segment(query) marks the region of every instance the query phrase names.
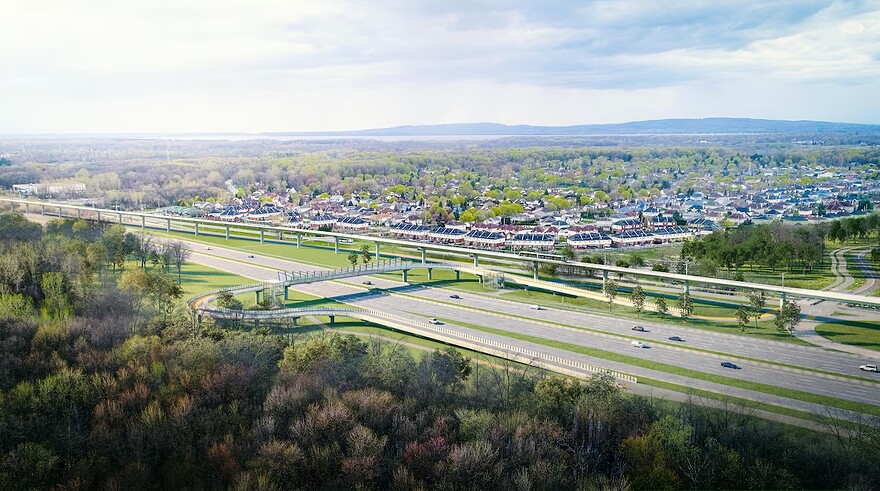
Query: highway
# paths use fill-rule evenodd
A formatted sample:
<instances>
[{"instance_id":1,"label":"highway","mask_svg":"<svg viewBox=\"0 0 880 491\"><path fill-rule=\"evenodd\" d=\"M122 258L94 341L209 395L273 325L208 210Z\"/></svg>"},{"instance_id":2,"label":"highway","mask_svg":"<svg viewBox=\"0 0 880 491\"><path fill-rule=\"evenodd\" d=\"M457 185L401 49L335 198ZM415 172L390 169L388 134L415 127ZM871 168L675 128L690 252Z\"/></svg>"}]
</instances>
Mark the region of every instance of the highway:
<instances>
[{"instance_id":1,"label":"highway","mask_svg":"<svg viewBox=\"0 0 880 491\"><path fill-rule=\"evenodd\" d=\"M634 334L630 329L634 322L559 309L531 310L528 305L485 296L458 292L460 300L449 299L450 290L418 287L380 278L370 277L375 287L390 289L391 293L369 292L359 283L367 278L352 278L349 283L331 282L297 286L297 290L314 295L335 298L351 305L383 311L421 322L430 317L448 319L446 326L524 346L537 351L553 354L643 377L664 380L684 385L797 408L808 411L824 412L820 406L649 369L592 357L471 329L467 325L477 325L584 346L692 370L876 405L880 405L880 384L795 370L738 358L750 357L844 374L866 376L857 366L866 361L852 355L774 341L756 340L745 342L738 336L711 333L703 330L658 325L642 324L651 332ZM290 270L312 270L323 269L271 258L248 258L246 253L212 247L212 251L197 251L193 259L203 264L258 279L275 279L276 271L253 263ZM667 346L656 343L672 335L679 335L687 340L683 345ZM650 350L630 347L630 339L644 339L650 346ZM720 360L730 360L742 366L742 370L725 369L720 366ZM603 332L596 333L554 325L558 323L573 326L586 326ZM723 356L699 352L687 347L706 349L730 354ZM204 249L204 245L193 244L194 248ZM465 325L456 327L455 321Z\"/></svg>"}]
</instances>

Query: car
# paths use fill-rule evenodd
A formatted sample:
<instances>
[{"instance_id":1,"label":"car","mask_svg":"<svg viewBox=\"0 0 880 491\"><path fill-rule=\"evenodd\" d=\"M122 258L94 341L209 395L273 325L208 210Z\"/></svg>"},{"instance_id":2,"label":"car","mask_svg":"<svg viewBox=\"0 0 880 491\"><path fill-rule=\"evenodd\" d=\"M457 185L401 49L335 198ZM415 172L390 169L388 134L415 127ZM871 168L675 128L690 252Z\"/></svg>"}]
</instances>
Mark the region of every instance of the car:
<instances>
[{"instance_id":1,"label":"car","mask_svg":"<svg viewBox=\"0 0 880 491\"><path fill-rule=\"evenodd\" d=\"M649 346L643 342L642 341L634 340L635 341L631 341L631 346L639 348L648 348Z\"/></svg>"},{"instance_id":2,"label":"car","mask_svg":"<svg viewBox=\"0 0 880 491\"><path fill-rule=\"evenodd\" d=\"M428 321L429 323L438 325L441 324L442 324L442 322L435 318L430 318Z\"/></svg>"},{"instance_id":3,"label":"car","mask_svg":"<svg viewBox=\"0 0 880 491\"><path fill-rule=\"evenodd\" d=\"M867 364L859 366L860 370L871 372L878 372L878 368L876 364Z\"/></svg>"},{"instance_id":4,"label":"car","mask_svg":"<svg viewBox=\"0 0 880 491\"><path fill-rule=\"evenodd\" d=\"M636 331L643 332L647 332L645 328L642 326L639 325L632 327L631 330Z\"/></svg>"},{"instance_id":5,"label":"car","mask_svg":"<svg viewBox=\"0 0 880 491\"><path fill-rule=\"evenodd\" d=\"M668 338L668 339L672 341L683 342L684 342L684 339L678 336L672 336Z\"/></svg>"},{"instance_id":6,"label":"car","mask_svg":"<svg viewBox=\"0 0 880 491\"><path fill-rule=\"evenodd\" d=\"M370 285L374 284L370 281L368 280L361 283L364 285Z\"/></svg>"},{"instance_id":7,"label":"car","mask_svg":"<svg viewBox=\"0 0 880 491\"><path fill-rule=\"evenodd\" d=\"M725 368L738 369L742 368L740 367L735 364L734 363L725 361L726 362L721 362L721 366Z\"/></svg>"},{"instance_id":8,"label":"car","mask_svg":"<svg viewBox=\"0 0 880 491\"><path fill-rule=\"evenodd\" d=\"M211 250L211 247L205 247L205 250Z\"/></svg>"},{"instance_id":9,"label":"car","mask_svg":"<svg viewBox=\"0 0 880 491\"><path fill-rule=\"evenodd\" d=\"M252 254L250 254L246 257L249 258L253 258L256 257Z\"/></svg>"},{"instance_id":10,"label":"car","mask_svg":"<svg viewBox=\"0 0 880 491\"><path fill-rule=\"evenodd\" d=\"M532 305L531 304L530 309L535 310L542 310L542 307L538 305Z\"/></svg>"},{"instance_id":11,"label":"car","mask_svg":"<svg viewBox=\"0 0 880 491\"><path fill-rule=\"evenodd\" d=\"M453 294L452 296L451 294L449 298L454 299L460 299L461 297L457 294Z\"/></svg>"}]
</instances>

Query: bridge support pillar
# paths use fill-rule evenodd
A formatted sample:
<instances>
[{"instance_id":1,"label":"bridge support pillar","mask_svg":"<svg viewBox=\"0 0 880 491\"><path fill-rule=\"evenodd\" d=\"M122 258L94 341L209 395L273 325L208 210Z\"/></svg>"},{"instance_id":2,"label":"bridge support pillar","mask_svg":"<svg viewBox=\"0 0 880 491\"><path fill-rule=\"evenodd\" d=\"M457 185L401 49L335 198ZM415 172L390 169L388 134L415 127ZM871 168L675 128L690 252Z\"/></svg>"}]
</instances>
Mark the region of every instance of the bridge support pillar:
<instances>
[{"instance_id":1,"label":"bridge support pillar","mask_svg":"<svg viewBox=\"0 0 880 491\"><path fill-rule=\"evenodd\" d=\"M199 224L200 223L196 222L194 224L194 235L197 236L199 235Z\"/></svg>"},{"instance_id":2,"label":"bridge support pillar","mask_svg":"<svg viewBox=\"0 0 880 491\"><path fill-rule=\"evenodd\" d=\"M169 217L167 220L166 218L166 232L170 232L171 230L171 221ZM99 214L98 220L100 223L100 212Z\"/></svg>"},{"instance_id":3,"label":"bridge support pillar","mask_svg":"<svg viewBox=\"0 0 880 491\"><path fill-rule=\"evenodd\" d=\"M402 281L405 283L409 282L408 281L408 270L404 270L406 269L402 270Z\"/></svg>"},{"instance_id":4,"label":"bridge support pillar","mask_svg":"<svg viewBox=\"0 0 880 491\"><path fill-rule=\"evenodd\" d=\"M302 236L302 234L298 233L296 237L296 248L301 248Z\"/></svg>"},{"instance_id":5,"label":"bridge support pillar","mask_svg":"<svg viewBox=\"0 0 880 491\"><path fill-rule=\"evenodd\" d=\"M689 283L686 279L683 284L683 293L688 293L689 295Z\"/></svg>"},{"instance_id":6,"label":"bridge support pillar","mask_svg":"<svg viewBox=\"0 0 880 491\"><path fill-rule=\"evenodd\" d=\"M263 244L265 239L264 234L264 230L262 229L260 229L260 235L259 233L260 239L260 244Z\"/></svg>"},{"instance_id":7,"label":"bridge support pillar","mask_svg":"<svg viewBox=\"0 0 880 491\"><path fill-rule=\"evenodd\" d=\"M227 225L225 227L225 239L227 240L229 239L230 231L230 227L231 226Z\"/></svg>"},{"instance_id":8,"label":"bridge support pillar","mask_svg":"<svg viewBox=\"0 0 880 491\"><path fill-rule=\"evenodd\" d=\"M475 254L473 256L474 262L473 264L475 268L478 268L479 266L479 256Z\"/></svg>"},{"instance_id":9,"label":"bridge support pillar","mask_svg":"<svg viewBox=\"0 0 880 491\"><path fill-rule=\"evenodd\" d=\"M118 213L118 223L122 224L123 222L123 218L122 213Z\"/></svg>"},{"instance_id":10,"label":"bridge support pillar","mask_svg":"<svg viewBox=\"0 0 880 491\"><path fill-rule=\"evenodd\" d=\"M97 220L99 224L101 221L101 214L99 210L97 213Z\"/></svg>"},{"instance_id":11,"label":"bridge support pillar","mask_svg":"<svg viewBox=\"0 0 880 491\"><path fill-rule=\"evenodd\" d=\"M259 290L255 292L255 303L258 304L260 303L261 292Z\"/></svg>"},{"instance_id":12,"label":"bridge support pillar","mask_svg":"<svg viewBox=\"0 0 880 491\"><path fill-rule=\"evenodd\" d=\"M603 271L602 274L602 280L603 290L608 280L608 271Z\"/></svg>"},{"instance_id":13,"label":"bridge support pillar","mask_svg":"<svg viewBox=\"0 0 880 491\"><path fill-rule=\"evenodd\" d=\"M779 306L781 310L784 306L786 302L786 294L783 292L781 292L780 295L780 302Z\"/></svg>"},{"instance_id":14,"label":"bridge support pillar","mask_svg":"<svg viewBox=\"0 0 880 491\"><path fill-rule=\"evenodd\" d=\"M77 219L80 219L81 217L81 212L78 208L76 211L76 215Z\"/></svg>"},{"instance_id":15,"label":"bridge support pillar","mask_svg":"<svg viewBox=\"0 0 880 491\"><path fill-rule=\"evenodd\" d=\"M45 205L41 205L41 215L45 215Z\"/></svg>"},{"instance_id":16,"label":"bridge support pillar","mask_svg":"<svg viewBox=\"0 0 880 491\"><path fill-rule=\"evenodd\" d=\"M334 240L334 251L337 255L339 252L339 237L335 237Z\"/></svg>"},{"instance_id":17,"label":"bridge support pillar","mask_svg":"<svg viewBox=\"0 0 880 491\"><path fill-rule=\"evenodd\" d=\"M331 325L335 323L335 315L330 315L329 317Z\"/></svg>"},{"instance_id":18,"label":"bridge support pillar","mask_svg":"<svg viewBox=\"0 0 880 491\"><path fill-rule=\"evenodd\" d=\"M380 247L380 245L377 241L375 244L375 253L376 259L378 262L381 258Z\"/></svg>"},{"instance_id":19,"label":"bridge support pillar","mask_svg":"<svg viewBox=\"0 0 880 491\"><path fill-rule=\"evenodd\" d=\"M456 281L459 281L460 279L460 271L456 270L455 273Z\"/></svg>"},{"instance_id":20,"label":"bridge support pillar","mask_svg":"<svg viewBox=\"0 0 880 491\"><path fill-rule=\"evenodd\" d=\"M420 248L421 254L421 262L423 265L426 264L426 249L424 248Z\"/></svg>"},{"instance_id":21,"label":"bridge support pillar","mask_svg":"<svg viewBox=\"0 0 880 491\"><path fill-rule=\"evenodd\" d=\"M537 280L538 279L539 263L534 261L532 270L533 272L533 279Z\"/></svg>"},{"instance_id":22,"label":"bridge support pillar","mask_svg":"<svg viewBox=\"0 0 880 491\"><path fill-rule=\"evenodd\" d=\"M29 203L25 203L24 206L25 204L25 213L29 213Z\"/></svg>"},{"instance_id":23,"label":"bridge support pillar","mask_svg":"<svg viewBox=\"0 0 880 491\"><path fill-rule=\"evenodd\" d=\"M145 216L142 216L141 225L142 230L145 229Z\"/></svg>"},{"instance_id":24,"label":"bridge support pillar","mask_svg":"<svg viewBox=\"0 0 880 491\"><path fill-rule=\"evenodd\" d=\"M433 279L432 274L433 268L427 268L428 274L429 281Z\"/></svg>"},{"instance_id":25,"label":"bridge support pillar","mask_svg":"<svg viewBox=\"0 0 880 491\"><path fill-rule=\"evenodd\" d=\"M285 301L289 300L289 286L284 286L284 299Z\"/></svg>"}]
</instances>

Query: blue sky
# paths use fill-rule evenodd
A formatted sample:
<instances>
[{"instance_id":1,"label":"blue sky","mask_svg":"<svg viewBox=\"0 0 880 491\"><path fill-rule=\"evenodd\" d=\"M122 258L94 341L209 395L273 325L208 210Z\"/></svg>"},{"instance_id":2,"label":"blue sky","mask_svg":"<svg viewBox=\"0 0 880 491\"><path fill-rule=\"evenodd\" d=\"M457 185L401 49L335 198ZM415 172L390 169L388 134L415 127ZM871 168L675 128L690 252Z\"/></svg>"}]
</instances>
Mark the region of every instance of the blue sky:
<instances>
[{"instance_id":1,"label":"blue sky","mask_svg":"<svg viewBox=\"0 0 880 491\"><path fill-rule=\"evenodd\" d=\"M607 0L566 2L399 0L163 0L141 1L95 0L5 0L0 11L0 133L91 132L297 131L354 129L412 124L491 121L512 124L563 125L681 117L743 117L880 123L880 1L689 1Z\"/></svg>"}]
</instances>

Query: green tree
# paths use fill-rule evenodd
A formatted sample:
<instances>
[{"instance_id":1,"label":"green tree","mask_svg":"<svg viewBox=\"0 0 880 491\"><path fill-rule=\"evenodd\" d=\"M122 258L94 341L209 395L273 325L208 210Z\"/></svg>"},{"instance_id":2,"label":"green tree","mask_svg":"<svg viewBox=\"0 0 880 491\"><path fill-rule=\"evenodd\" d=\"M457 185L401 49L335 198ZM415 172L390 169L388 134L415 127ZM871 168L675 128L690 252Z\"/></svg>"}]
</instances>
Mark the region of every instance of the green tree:
<instances>
[{"instance_id":1,"label":"green tree","mask_svg":"<svg viewBox=\"0 0 880 491\"><path fill-rule=\"evenodd\" d=\"M630 299L634 306L639 317L644 307L646 296L644 291L640 285L636 285L632 290L630 295Z\"/></svg>"},{"instance_id":2,"label":"green tree","mask_svg":"<svg viewBox=\"0 0 880 491\"><path fill-rule=\"evenodd\" d=\"M176 302L183 296L183 291L180 285L168 274L160 271L151 271L136 270L127 271L121 275L118 284L120 289L131 291L136 294L138 298L147 301L162 318L163 323L167 323L168 318L175 308Z\"/></svg>"},{"instance_id":3,"label":"green tree","mask_svg":"<svg viewBox=\"0 0 880 491\"><path fill-rule=\"evenodd\" d=\"M47 272L42 275L41 282L41 287L44 297L41 312L43 316L48 319L67 319L71 317L73 313L73 309L67 294L68 289L65 285L64 276L62 272Z\"/></svg>"},{"instance_id":4,"label":"green tree","mask_svg":"<svg viewBox=\"0 0 880 491\"><path fill-rule=\"evenodd\" d=\"M801 309L795 302L789 301L784 304L778 312L774 322L779 332L788 332L791 337L800 322Z\"/></svg>"},{"instance_id":5,"label":"green tree","mask_svg":"<svg viewBox=\"0 0 880 491\"><path fill-rule=\"evenodd\" d=\"M603 287L603 292L606 297L610 311L617 296L619 292L619 286L617 282L609 279L604 282Z\"/></svg>"},{"instance_id":6,"label":"green tree","mask_svg":"<svg viewBox=\"0 0 880 491\"><path fill-rule=\"evenodd\" d=\"M367 264L372 261L372 255L370 251L370 246L367 244L362 244L360 250L361 259L363 264Z\"/></svg>"},{"instance_id":7,"label":"green tree","mask_svg":"<svg viewBox=\"0 0 880 491\"><path fill-rule=\"evenodd\" d=\"M745 327L749 324L750 318L750 313L748 308L744 305L740 305L737 309L735 314L739 328L740 328L741 332L745 332Z\"/></svg>"},{"instance_id":8,"label":"green tree","mask_svg":"<svg viewBox=\"0 0 880 491\"><path fill-rule=\"evenodd\" d=\"M347 258L353 268L358 262L359 256L357 252L352 251L348 254Z\"/></svg>"},{"instance_id":9,"label":"green tree","mask_svg":"<svg viewBox=\"0 0 880 491\"><path fill-rule=\"evenodd\" d=\"M678 307L680 311L682 317L686 319L692 315L694 310L694 304L693 300L691 296L688 292L684 292L679 296L678 301Z\"/></svg>"},{"instance_id":10,"label":"green tree","mask_svg":"<svg viewBox=\"0 0 880 491\"><path fill-rule=\"evenodd\" d=\"M655 303L656 303L657 312L661 314L662 315L664 315L668 313L668 305L666 300L664 297L660 296L661 297L658 297Z\"/></svg>"},{"instance_id":11,"label":"green tree","mask_svg":"<svg viewBox=\"0 0 880 491\"><path fill-rule=\"evenodd\" d=\"M766 299L765 295L763 291L755 291L750 294L749 297L750 312L752 317L754 318L756 329L758 321L763 314L764 309L766 306Z\"/></svg>"}]
</instances>

